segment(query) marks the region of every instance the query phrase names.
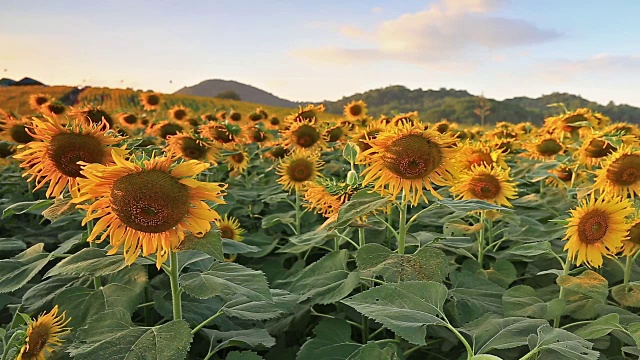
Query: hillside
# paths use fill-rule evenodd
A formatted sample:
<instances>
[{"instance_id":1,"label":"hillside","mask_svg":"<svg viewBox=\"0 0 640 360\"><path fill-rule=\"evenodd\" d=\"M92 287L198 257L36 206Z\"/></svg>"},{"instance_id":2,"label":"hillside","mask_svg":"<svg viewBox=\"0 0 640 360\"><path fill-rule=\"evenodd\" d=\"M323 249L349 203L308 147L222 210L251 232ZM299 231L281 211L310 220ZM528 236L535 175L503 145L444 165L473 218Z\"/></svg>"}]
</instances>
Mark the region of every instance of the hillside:
<instances>
[{"instance_id":1,"label":"hillside","mask_svg":"<svg viewBox=\"0 0 640 360\"><path fill-rule=\"evenodd\" d=\"M367 103L369 111L373 116L414 111L418 111L423 121L435 122L444 119L466 124L479 123L479 117L473 112L478 106L479 98L465 91L449 89L429 90L416 89L411 90L403 86L390 86L385 88L372 90L346 97L334 102L324 102L328 111L339 115L343 110L343 106L354 100L363 100ZM605 106L587 100L575 95L560 93L554 93L536 98L518 97L501 101L487 99L491 106L491 112L486 119L487 123L493 123L501 121L518 122L525 121L540 124L545 117L559 114L562 110L556 107L548 107L549 104L562 103L570 110L582 107L588 107L611 117L614 121L640 123L640 108L624 105L617 105L610 103Z\"/></svg>"},{"instance_id":2,"label":"hillside","mask_svg":"<svg viewBox=\"0 0 640 360\"><path fill-rule=\"evenodd\" d=\"M233 81L214 79L216 80L207 80L193 86L182 88L173 94L209 97L214 97L222 92L231 90L237 93L242 101L250 102L273 106L284 107L297 107L299 104L288 100L282 99L272 94L252 86Z\"/></svg>"}]
</instances>

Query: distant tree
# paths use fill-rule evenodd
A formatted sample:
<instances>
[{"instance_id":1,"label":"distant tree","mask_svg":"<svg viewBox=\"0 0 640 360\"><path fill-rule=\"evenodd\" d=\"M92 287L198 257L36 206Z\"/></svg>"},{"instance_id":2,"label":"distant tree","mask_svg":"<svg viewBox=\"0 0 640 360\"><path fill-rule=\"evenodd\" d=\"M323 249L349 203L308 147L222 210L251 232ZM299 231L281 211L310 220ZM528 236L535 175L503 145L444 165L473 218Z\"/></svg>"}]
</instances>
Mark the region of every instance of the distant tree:
<instances>
[{"instance_id":1,"label":"distant tree","mask_svg":"<svg viewBox=\"0 0 640 360\"><path fill-rule=\"evenodd\" d=\"M240 101L241 100L240 95L236 92L232 90L227 90L217 94L215 97L218 98L223 99L227 99Z\"/></svg>"},{"instance_id":2,"label":"distant tree","mask_svg":"<svg viewBox=\"0 0 640 360\"><path fill-rule=\"evenodd\" d=\"M480 117L481 122L481 126L485 126L485 120L486 116L490 114L491 105L490 104L483 94L482 93L478 99L478 106L475 110L474 108L474 113Z\"/></svg>"}]
</instances>

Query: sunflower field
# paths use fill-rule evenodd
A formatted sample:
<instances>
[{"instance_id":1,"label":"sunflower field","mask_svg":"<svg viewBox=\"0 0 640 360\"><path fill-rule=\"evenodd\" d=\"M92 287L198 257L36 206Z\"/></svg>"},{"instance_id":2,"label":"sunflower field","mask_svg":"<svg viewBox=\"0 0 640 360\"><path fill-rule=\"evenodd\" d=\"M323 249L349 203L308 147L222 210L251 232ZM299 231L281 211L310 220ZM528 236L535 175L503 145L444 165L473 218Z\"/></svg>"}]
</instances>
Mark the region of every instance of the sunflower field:
<instances>
[{"instance_id":1,"label":"sunflower field","mask_svg":"<svg viewBox=\"0 0 640 360\"><path fill-rule=\"evenodd\" d=\"M482 360L637 359L640 354L640 251L640 205L633 201L640 193L640 127L616 121L588 109L560 110L541 124L500 122L490 127L462 127L453 122L424 123L417 112L371 117L363 101L348 103L342 116L327 114L322 104L289 109L284 117L258 105L245 112L233 107L190 106L189 102L168 104L166 95L149 92L122 92L111 100L94 94L73 108L45 93L25 95L32 112L0 111L0 256L0 360L84 359L373 360L464 359Z\"/></svg>"}]
</instances>

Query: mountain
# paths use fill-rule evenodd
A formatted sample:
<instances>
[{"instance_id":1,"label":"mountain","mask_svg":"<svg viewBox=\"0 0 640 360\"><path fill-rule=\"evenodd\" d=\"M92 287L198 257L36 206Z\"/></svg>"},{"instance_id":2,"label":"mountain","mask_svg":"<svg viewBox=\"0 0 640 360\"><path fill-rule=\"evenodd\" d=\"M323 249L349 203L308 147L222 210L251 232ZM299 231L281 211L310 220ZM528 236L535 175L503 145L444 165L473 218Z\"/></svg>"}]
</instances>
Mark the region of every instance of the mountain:
<instances>
[{"instance_id":1,"label":"mountain","mask_svg":"<svg viewBox=\"0 0 640 360\"><path fill-rule=\"evenodd\" d=\"M233 91L237 93L242 101L263 104L272 106L293 108L298 106L298 103L280 98L272 94L252 86L233 81L215 79L204 81L196 85L188 87L184 87L173 94L209 97L214 97L219 94L226 91Z\"/></svg>"},{"instance_id":2,"label":"mountain","mask_svg":"<svg viewBox=\"0 0 640 360\"><path fill-rule=\"evenodd\" d=\"M18 81L13 80L8 78L4 78L0 79L0 87L19 86L45 86L44 84L38 81L28 77L26 77Z\"/></svg>"},{"instance_id":3,"label":"mountain","mask_svg":"<svg viewBox=\"0 0 640 360\"><path fill-rule=\"evenodd\" d=\"M345 105L354 100L364 100L367 104L369 113L375 117L381 114L390 115L418 110L422 121L435 122L445 119L469 125L479 123L479 118L475 111L479 104L480 97L471 94L466 91L442 88L438 90L425 90L419 89L411 90L403 86L395 85L349 96L333 102L329 101L324 102L328 112L337 114L341 114ZM564 104L567 109L572 110L583 107L587 107L610 117L613 121L622 122L640 123L640 108L627 105L617 105L611 102L605 106L585 99L579 96L563 93L552 93L538 98L518 97L501 101L490 99L486 100L491 106L490 113L486 118L486 123L495 123L500 121L519 122L528 121L540 125L546 117L561 114L563 110L561 107L549 107L548 105L560 103Z\"/></svg>"}]
</instances>

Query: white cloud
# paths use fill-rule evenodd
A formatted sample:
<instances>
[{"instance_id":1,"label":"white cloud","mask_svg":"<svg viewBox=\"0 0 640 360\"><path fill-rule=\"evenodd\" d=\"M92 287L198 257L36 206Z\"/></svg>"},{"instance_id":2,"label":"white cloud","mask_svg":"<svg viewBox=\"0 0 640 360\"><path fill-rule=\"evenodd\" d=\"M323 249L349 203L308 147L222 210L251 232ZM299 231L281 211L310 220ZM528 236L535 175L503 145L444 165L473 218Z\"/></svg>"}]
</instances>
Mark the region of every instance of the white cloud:
<instances>
[{"instance_id":1,"label":"white cloud","mask_svg":"<svg viewBox=\"0 0 640 360\"><path fill-rule=\"evenodd\" d=\"M374 13L382 13L384 9L381 7L375 7L370 10Z\"/></svg>"}]
</instances>

